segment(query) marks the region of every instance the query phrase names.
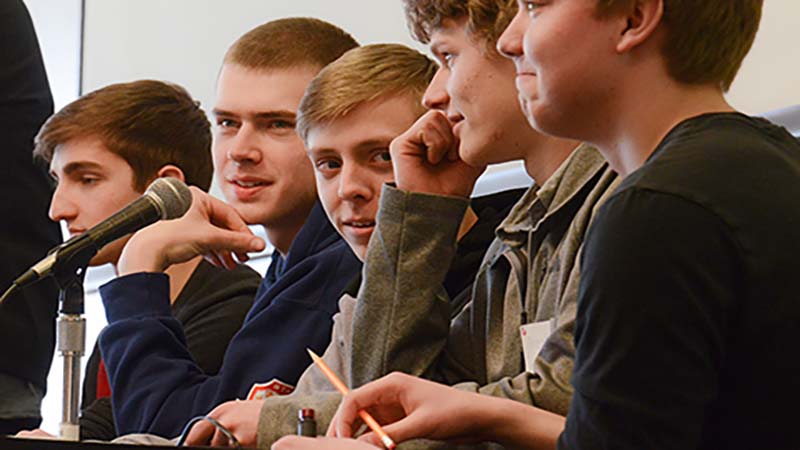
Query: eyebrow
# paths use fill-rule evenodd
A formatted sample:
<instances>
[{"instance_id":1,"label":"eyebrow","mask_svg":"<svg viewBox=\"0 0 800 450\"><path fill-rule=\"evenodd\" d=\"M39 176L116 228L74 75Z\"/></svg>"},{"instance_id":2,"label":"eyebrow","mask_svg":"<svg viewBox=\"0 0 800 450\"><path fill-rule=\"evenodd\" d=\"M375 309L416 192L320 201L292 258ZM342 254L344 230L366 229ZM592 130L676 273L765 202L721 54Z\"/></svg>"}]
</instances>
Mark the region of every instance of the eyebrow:
<instances>
[{"instance_id":1,"label":"eyebrow","mask_svg":"<svg viewBox=\"0 0 800 450\"><path fill-rule=\"evenodd\" d=\"M394 138L387 136L386 137L370 139L360 142L355 146L356 150L370 150L377 146L388 146ZM328 153L334 153L339 154L340 152L334 148L326 147L322 147L318 148L308 148L305 152L310 156Z\"/></svg>"},{"instance_id":2,"label":"eyebrow","mask_svg":"<svg viewBox=\"0 0 800 450\"><path fill-rule=\"evenodd\" d=\"M287 118L294 119L296 116L296 112L288 110L277 110L263 111L252 113L239 114L222 109L212 109L212 114L216 117L250 117L256 119L263 119Z\"/></svg>"},{"instance_id":3,"label":"eyebrow","mask_svg":"<svg viewBox=\"0 0 800 450\"><path fill-rule=\"evenodd\" d=\"M71 162L64 166L63 171L64 175L69 175L79 171L93 169L98 170L104 168L100 164L90 161L74 161L76 162ZM51 175L55 175L54 172L51 171Z\"/></svg>"}]
</instances>

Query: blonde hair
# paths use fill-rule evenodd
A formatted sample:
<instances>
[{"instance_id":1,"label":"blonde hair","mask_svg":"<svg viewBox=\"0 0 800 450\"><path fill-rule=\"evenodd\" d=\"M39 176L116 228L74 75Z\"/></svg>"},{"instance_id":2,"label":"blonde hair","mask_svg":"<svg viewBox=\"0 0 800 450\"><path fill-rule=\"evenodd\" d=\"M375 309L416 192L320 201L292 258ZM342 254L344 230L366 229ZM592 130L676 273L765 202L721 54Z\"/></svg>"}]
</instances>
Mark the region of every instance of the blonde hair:
<instances>
[{"instance_id":1,"label":"blonde hair","mask_svg":"<svg viewBox=\"0 0 800 450\"><path fill-rule=\"evenodd\" d=\"M436 64L426 56L415 50L400 44L372 44L350 50L340 58L323 69L309 84L299 106L296 130L305 142L310 128L333 121L347 114L357 106L385 96L406 94L413 103L418 106L420 116L425 110L421 103L422 96L437 70Z\"/></svg>"},{"instance_id":2,"label":"blonde hair","mask_svg":"<svg viewBox=\"0 0 800 450\"><path fill-rule=\"evenodd\" d=\"M228 50L224 58L224 63L232 63L251 69L261 70L266 69L284 69L301 67L322 68L339 57L348 50L357 47L358 43L351 35L332 24L315 18L296 17L274 20L261 25L242 35Z\"/></svg>"}]
</instances>

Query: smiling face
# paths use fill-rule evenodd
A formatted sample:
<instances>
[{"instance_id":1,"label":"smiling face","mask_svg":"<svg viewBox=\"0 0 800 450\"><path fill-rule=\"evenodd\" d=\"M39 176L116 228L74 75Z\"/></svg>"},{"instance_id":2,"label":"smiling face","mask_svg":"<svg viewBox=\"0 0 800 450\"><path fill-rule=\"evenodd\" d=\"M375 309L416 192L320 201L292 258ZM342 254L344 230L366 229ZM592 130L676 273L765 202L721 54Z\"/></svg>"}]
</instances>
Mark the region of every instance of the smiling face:
<instances>
[{"instance_id":1,"label":"smiling face","mask_svg":"<svg viewBox=\"0 0 800 450\"><path fill-rule=\"evenodd\" d=\"M313 171L302 142L295 131L295 113L306 86L318 71L306 68L258 70L247 69L234 64L225 64L219 76L216 105L214 109L215 123L214 161L216 175L226 200L234 207L248 224L259 224L265 227L272 243L283 252L287 250L294 236L304 222L316 199ZM272 239L278 234L289 235L288 243L276 242Z\"/></svg>"},{"instance_id":2,"label":"smiling face","mask_svg":"<svg viewBox=\"0 0 800 450\"><path fill-rule=\"evenodd\" d=\"M309 129L307 137L308 153L314 167L319 195L329 219L360 259L364 260L369 239L374 229L382 184L393 181L393 169L389 154L389 145L393 139L408 129L419 116L420 108L415 105L416 100L409 96L393 96L381 98L359 105L347 114L326 124L315 126Z\"/></svg>"},{"instance_id":3,"label":"smiling face","mask_svg":"<svg viewBox=\"0 0 800 450\"><path fill-rule=\"evenodd\" d=\"M468 33L465 20L456 21L447 19L430 34L430 49L440 63L440 67L425 94L423 102L426 107L443 111L454 125L454 134L461 139L460 155L466 162L476 165L481 165L523 158L528 146L521 143L521 137L528 137L531 132L517 103L514 82L515 71L512 63L501 57L484 43L478 41Z\"/></svg>"},{"instance_id":4,"label":"smiling face","mask_svg":"<svg viewBox=\"0 0 800 450\"><path fill-rule=\"evenodd\" d=\"M108 150L99 139L91 137L71 140L55 148L50 164L50 172L57 183L50 205L49 216L54 221L64 221L71 237L80 234L107 218L140 197L143 193L134 189L134 171L123 158ZM116 264L128 237L124 237L102 248L90 262L91 267L109 263Z\"/></svg>"},{"instance_id":5,"label":"smiling face","mask_svg":"<svg viewBox=\"0 0 800 450\"><path fill-rule=\"evenodd\" d=\"M597 0L568 0L520 1L518 13L498 41L498 49L513 61L517 70L516 84L521 104L531 124L541 131L559 136L589 140L604 128L618 94L617 88L625 72L620 70L614 40L624 29L617 21L598 17L596 13Z\"/></svg>"}]
</instances>

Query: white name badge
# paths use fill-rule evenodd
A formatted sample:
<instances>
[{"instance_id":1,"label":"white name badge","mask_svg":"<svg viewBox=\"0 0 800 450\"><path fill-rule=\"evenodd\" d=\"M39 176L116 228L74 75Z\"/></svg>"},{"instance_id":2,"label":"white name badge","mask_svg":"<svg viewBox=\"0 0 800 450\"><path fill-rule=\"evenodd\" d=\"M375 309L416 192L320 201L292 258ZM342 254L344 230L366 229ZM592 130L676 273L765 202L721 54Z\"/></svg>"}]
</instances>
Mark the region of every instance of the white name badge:
<instances>
[{"instance_id":1,"label":"white name badge","mask_svg":"<svg viewBox=\"0 0 800 450\"><path fill-rule=\"evenodd\" d=\"M544 321L526 324L520 327L520 332L522 343L526 371L530 373L534 373L534 363L545 342L551 333L551 321Z\"/></svg>"}]
</instances>

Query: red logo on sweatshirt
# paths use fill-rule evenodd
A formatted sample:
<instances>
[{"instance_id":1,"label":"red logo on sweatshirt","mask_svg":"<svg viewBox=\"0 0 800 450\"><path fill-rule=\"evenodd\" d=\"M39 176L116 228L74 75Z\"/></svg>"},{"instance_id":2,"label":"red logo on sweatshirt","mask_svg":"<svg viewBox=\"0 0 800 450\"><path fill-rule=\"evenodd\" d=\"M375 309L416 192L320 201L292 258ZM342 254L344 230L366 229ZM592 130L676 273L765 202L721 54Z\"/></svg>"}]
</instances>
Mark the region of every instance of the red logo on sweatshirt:
<instances>
[{"instance_id":1,"label":"red logo on sweatshirt","mask_svg":"<svg viewBox=\"0 0 800 450\"><path fill-rule=\"evenodd\" d=\"M259 400L276 395L288 395L294 390L294 386L284 383L277 379L273 378L271 381L264 383L255 383L252 387L247 396L247 400Z\"/></svg>"}]
</instances>

